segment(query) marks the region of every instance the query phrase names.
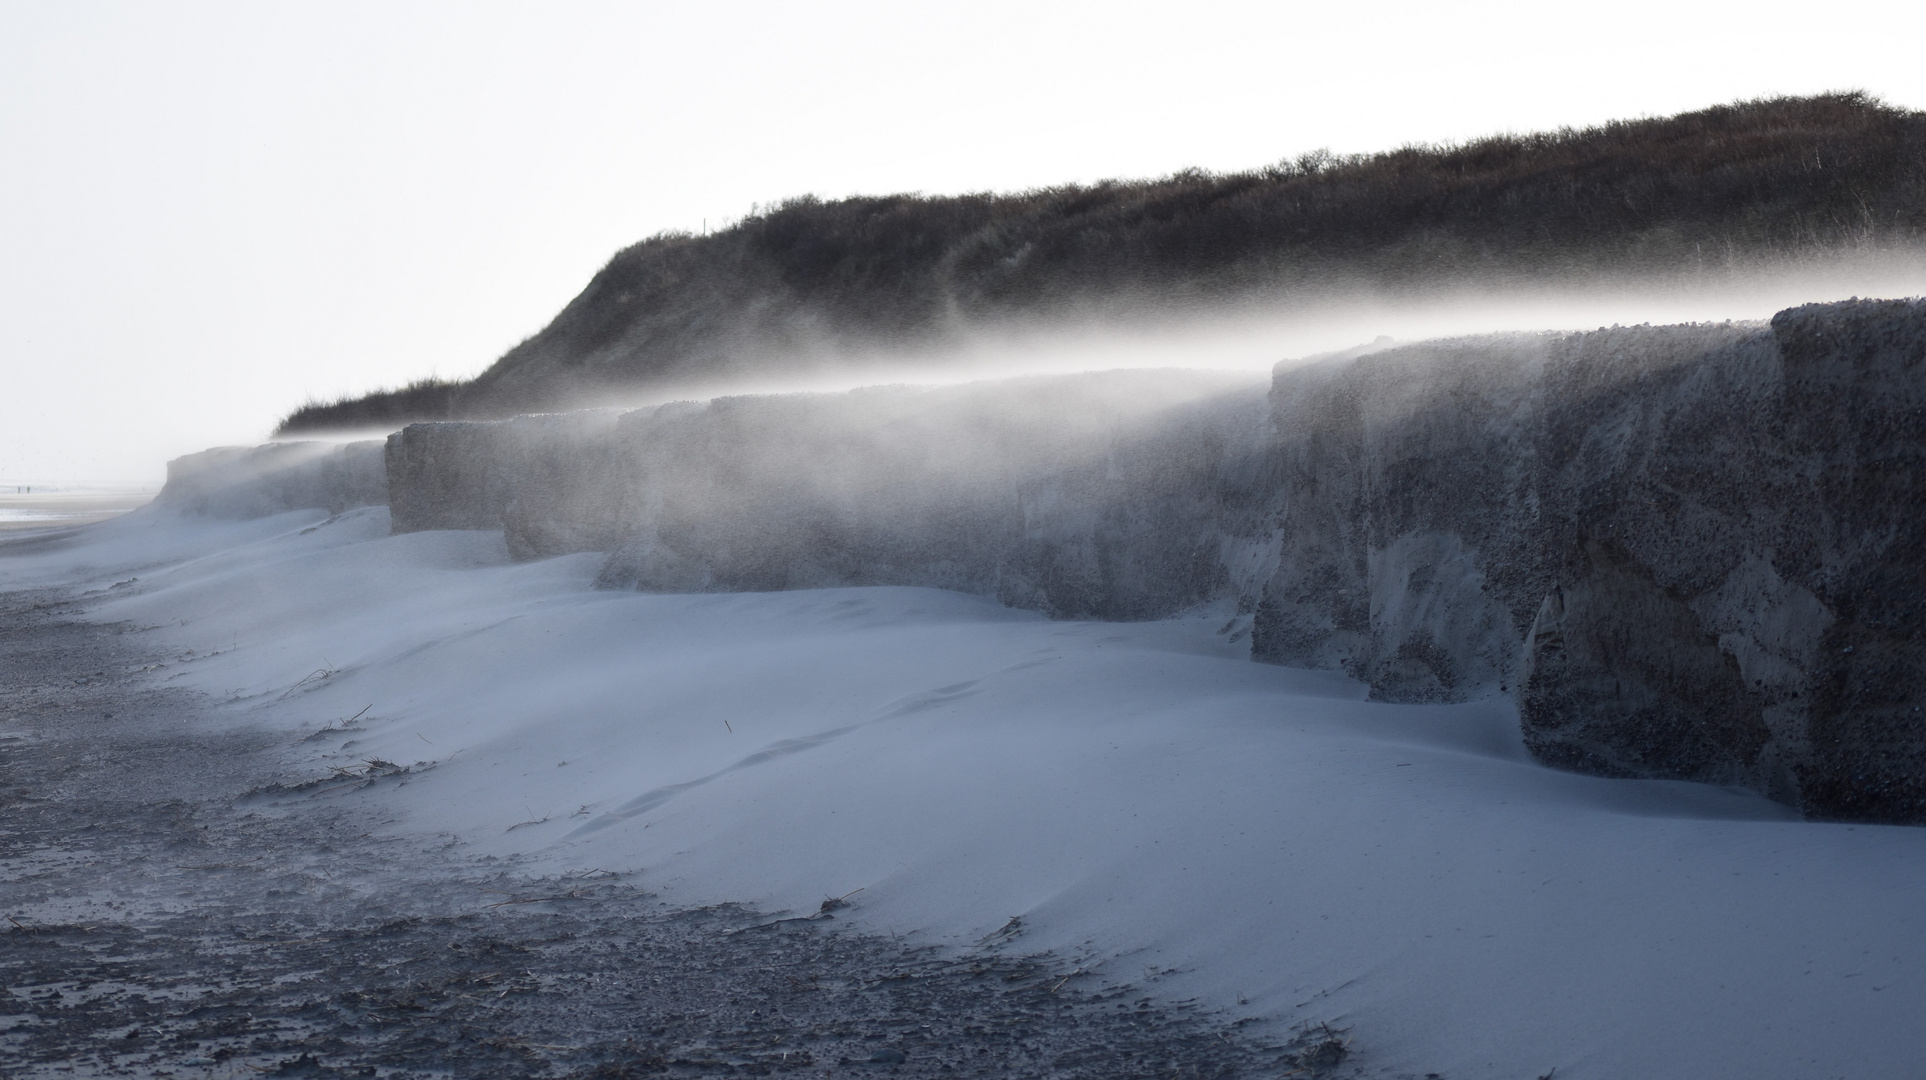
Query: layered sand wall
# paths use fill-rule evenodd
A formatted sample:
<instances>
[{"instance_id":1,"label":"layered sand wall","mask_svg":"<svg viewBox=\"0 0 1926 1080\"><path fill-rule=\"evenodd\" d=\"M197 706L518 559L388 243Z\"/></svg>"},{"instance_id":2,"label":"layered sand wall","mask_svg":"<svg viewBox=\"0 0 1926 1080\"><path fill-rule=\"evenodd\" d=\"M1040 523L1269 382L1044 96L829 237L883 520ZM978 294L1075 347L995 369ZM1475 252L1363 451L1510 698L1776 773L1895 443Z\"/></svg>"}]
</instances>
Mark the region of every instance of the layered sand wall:
<instances>
[{"instance_id":1,"label":"layered sand wall","mask_svg":"<svg viewBox=\"0 0 1926 1080\"><path fill-rule=\"evenodd\" d=\"M1516 700L1527 745L1545 763L1601 775L1675 778L1748 787L1828 818L1926 822L1926 540L1926 303L1858 301L1786 310L1767 324L1646 327L1435 342L1278 368L1266 385L1192 372L1118 372L930 388L885 387L843 394L742 397L641 409L412 426L388 439L383 472L395 529L501 528L518 558L607 551L603 585L662 590L763 590L904 583L969 591L1063 618L1152 619L1214 603L1243 613L1257 659L1350 671L1384 700L1450 701L1495 694ZM238 492L222 494L223 457L170 476L171 498L230 513L252 506L327 505L368 496L365 449L291 469L243 468ZM267 476L286 476L285 492L263 493Z\"/></svg>"}]
</instances>

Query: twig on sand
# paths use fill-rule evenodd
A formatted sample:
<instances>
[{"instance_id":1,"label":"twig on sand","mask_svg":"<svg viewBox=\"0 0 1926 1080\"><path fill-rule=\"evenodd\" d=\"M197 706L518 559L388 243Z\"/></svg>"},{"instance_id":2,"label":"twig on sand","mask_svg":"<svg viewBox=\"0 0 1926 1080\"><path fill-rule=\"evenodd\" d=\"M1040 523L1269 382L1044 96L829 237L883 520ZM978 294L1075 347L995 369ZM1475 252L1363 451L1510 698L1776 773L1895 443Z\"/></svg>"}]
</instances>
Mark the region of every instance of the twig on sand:
<instances>
[{"instance_id":1,"label":"twig on sand","mask_svg":"<svg viewBox=\"0 0 1926 1080\"><path fill-rule=\"evenodd\" d=\"M1004 926L981 939L976 944L980 947L1008 940L1020 934L1023 929L1023 920L1021 916L1012 916Z\"/></svg>"},{"instance_id":2,"label":"twig on sand","mask_svg":"<svg viewBox=\"0 0 1926 1080\"><path fill-rule=\"evenodd\" d=\"M839 897L825 898L818 910L817 917L848 905L849 898L863 891L867 887L860 887Z\"/></svg>"},{"instance_id":3,"label":"twig on sand","mask_svg":"<svg viewBox=\"0 0 1926 1080\"><path fill-rule=\"evenodd\" d=\"M568 893L559 895L529 898L513 898L488 905L489 909L496 907L583 898L578 890L573 890Z\"/></svg>"},{"instance_id":4,"label":"twig on sand","mask_svg":"<svg viewBox=\"0 0 1926 1080\"><path fill-rule=\"evenodd\" d=\"M345 783L318 790L310 797L316 797L344 789L364 786L371 781L365 777L358 778Z\"/></svg>"},{"instance_id":5,"label":"twig on sand","mask_svg":"<svg viewBox=\"0 0 1926 1080\"><path fill-rule=\"evenodd\" d=\"M338 673L338 669L326 667L316 670L286 689L276 700L278 702L312 681L323 680L330 677L334 674Z\"/></svg>"},{"instance_id":6,"label":"twig on sand","mask_svg":"<svg viewBox=\"0 0 1926 1080\"><path fill-rule=\"evenodd\" d=\"M532 807L525 801L525 809L529 815L530 820L522 821L508 827L505 832L528 825L537 825L545 823L549 820L552 815L545 815L539 819L534 819Z\"/></svg>"},{"instance_id":7,"label":"twig on sand","mask_svg":"<svg viewBox=\"0 0 1926 1080\"><path fill-rule=\"evenodd\" d=\"M330 723L308 735L303 741L314 741L333 734L344 733L354 730L351 725L373 707L371 702L355 714L347 719Z\"/></svg>"},{"instance_id":8,"label":"twig on sand","mask_svg":"<svg viewBox=\"0 0 1926 1080\"><path fill-rule=\"evenodd\" d=\"M1333 1028L1327 1021L1300 1025L1289 1047L1287 1062L1298 1067L1282 1075L1288 1077L1309 1073L1315 1075L1339 1066L1349 1054L1350 1040L1343 1039L1346 1029ZM1549 1080L1548 1076L1538 1080Z\"/></svg>"},{"instance_id":9,"label":"twig on sand","mask_svg":"<svg viewBox=\"0 0 1926 1080\"><path fill-rule=\"evenodd\" d=\"M724 936L743 933L753 930L764 929L788 923L815 921L833 917L832 913L837 909L848 905L848 898L862 892L867 887L860 887L840 897L829 897L824 900L818 910L810 915L786 917L723 931Z\"/></svg>"}]
</instances>

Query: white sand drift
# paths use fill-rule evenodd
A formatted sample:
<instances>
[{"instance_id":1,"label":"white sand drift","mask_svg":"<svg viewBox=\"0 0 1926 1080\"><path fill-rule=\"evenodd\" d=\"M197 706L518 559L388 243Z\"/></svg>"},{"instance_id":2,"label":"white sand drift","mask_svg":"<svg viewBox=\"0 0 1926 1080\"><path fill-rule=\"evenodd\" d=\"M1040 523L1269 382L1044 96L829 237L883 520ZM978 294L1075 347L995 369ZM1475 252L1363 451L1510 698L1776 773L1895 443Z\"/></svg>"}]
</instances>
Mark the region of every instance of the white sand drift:
<instances>
[{"instance_id":1,"label":"white sand drift","mask_svg":"<svg viewBox=\"0 0 1926 1080\"><path fill-rule=\"evenodd\" d=\"M1053 622L962 594L899 587L721 595L655 595L593 591L599 554L511 564L498 532L389 533L385 508L335 516L304 511L236 524L146 510L91 528L77 547L0 558L0 587L138 580L99 597L90 617L144 628L159 650L185 658L147 676L195 688L220 703L209 723L264 725L299 736L365 711L347 735L290 744L289 774L303 779L369 759L436 766L396 782L317 796L378 801L398 834L456 838L473 853L525 856L534 870L629 870L672 903L736 902L798 912L861 888L847 917L858 927L963 947L1022 917L1012 948L1056 951L1070 968L1279 1026L1322 1020L1346 1028L1367 1071L1471 1077L1903 1077L1925 1062L1926 829L1806 823L1758 796L1684 783L1595 779L1547 770L1523 755L1508 702L1421 706L1368 703L1361 686L1336 675L1251 663L1224 610L1154 623Z\"/></svg>"}]
</instances>

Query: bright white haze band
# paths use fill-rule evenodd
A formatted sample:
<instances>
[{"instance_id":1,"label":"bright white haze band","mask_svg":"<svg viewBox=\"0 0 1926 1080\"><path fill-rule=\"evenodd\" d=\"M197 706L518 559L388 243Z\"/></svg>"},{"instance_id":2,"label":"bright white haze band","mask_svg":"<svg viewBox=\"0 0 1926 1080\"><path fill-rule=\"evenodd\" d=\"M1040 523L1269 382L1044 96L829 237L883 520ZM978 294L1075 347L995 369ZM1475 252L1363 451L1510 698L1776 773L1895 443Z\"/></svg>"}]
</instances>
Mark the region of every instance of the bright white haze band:
<instances>
[{"instance_id":1,"label":"bright white haze band","mask_svg":"<svg viewBox=\"0 0 1926 1080\"><path fill-rule=\"evenodd\" d=\"M1524 4L1249 5L885 4L65 4L0 6L0 137L9 149L0 195L0 483L158 483L163 460L213 444L254 442L302 399L358 392L427 375L470 376L545 323L617 248L661 230L717 228L759 203L803 193L1000 190L1201 168L1248 169L1328 145L1341 153L1669 113L1744 97L1859 87L1906 107L1926 106L1926 73L1913 54L1926 23L1916 5L1873 4L1847 19L1813 19L1804 6L1630 3L1599 14ZM1356 320L1215 333L1215 346L1168 345L1242 367L1389 335L1762 315L1793 302L1926 289L1889 276L1665 307L1652 296L1528 311L1355 312ZM1048 367L1175 361L1110 357L1109 345L1039 357Z\"/></svg>"}]
</instances>

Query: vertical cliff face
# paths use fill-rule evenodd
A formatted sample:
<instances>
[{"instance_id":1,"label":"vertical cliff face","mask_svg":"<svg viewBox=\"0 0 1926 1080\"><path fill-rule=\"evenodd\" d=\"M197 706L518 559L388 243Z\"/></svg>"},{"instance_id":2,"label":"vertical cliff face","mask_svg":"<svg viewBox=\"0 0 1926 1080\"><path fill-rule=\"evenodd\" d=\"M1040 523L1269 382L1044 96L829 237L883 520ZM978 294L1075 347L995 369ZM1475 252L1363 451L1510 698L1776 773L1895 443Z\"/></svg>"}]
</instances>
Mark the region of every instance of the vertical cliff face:
<instances>
[{"instance_id":1,"label":"vertical cliff face","mask_svg":"<svg viewBox=\"0 0 1926 1080\"><path fill-rule=\"evenodd\" d=\"M220 447L175 459L167 464L167 480L154 505L177 512L236 519L256 518L298 509L323 509L332 513L387 502L387 485L382 458L383 446L378 440L352 443L290 442L254 447Z\"/></svg>"},{"instance_id":2,"label":"vertical cliff face","mask_svg":"<svg viewBox=\"0 0 1926 1080\"><path fill-rule=\"evenodd\" d=\"M1521 335L1414 346L1277 374L1272 395L1275 435L1270 495L1281 546L1276 569L1264 590L1255 631L1258 655L1283 663L1344 668L1388 700L1452 700L1502 682L1515 662L1519 626L1511 594L1531 590L1529 574L1511 554L1530 543L1505 522L1532 513L1522 480L1532 467L1531 421L1550 340Z\"/></svg>"},{"instance_id":3,"label":"vertical cliff face","mask_svg":"<svg viewBox=\"0 0 1926 1080\"><path fill-rule=\"evenodd\" d=\"M841 394L725 398L624 413L591 412L411 426L388 440L384 473L395 529L502 528L517 557L605 551L604 585L665 590L771 590L836 585L911 584L971 591L1062 618L1155 619L1213 602L1250 616L1257 659L1349 671L1382 700L1439 702L1502 694L1517 701L1526 745L1546 764L1609 776L1661 777L1751 787L1823 817L1926 823L1926 300L1852 302L1790 309L1766 324L1616 328L1574 335L1513 335L1421 344L1279 368L1269 383L1183 372L1116 372L929 388L887 387ZM366 499L368 449L222 451L177 463L164 502L232 513Z\"/></svg>"},{"instance_id":4,"label":"vertical cliff face","mask_svg":"<svg viewBox=\"0 0 1926 1080\"><path fill-rule=\"evenodd\" d=\"M1261 653L1282 662L1343 666L1388 700L1443 700L1508 686L1524 636L1547 592L1582 568L1581 537L1687 525L1675 517L1704 511L1681 505L1678 479L1732 466L1716 454L1678 443L1679 433L1717 422L1748 426L1767 344L1762 326L1620 327L1582 335L1514 335L1421 344L1306 370L1279 370L1273 390L1273 500L1283 545L1277 571L1266 588L1258 628ZM1704 576L1706 551L1696 548L1666 553L1671 573ZM1746 444L1750 433L1737 430L1726 440ZM1688 419L1675 414L1682 403L1696 409Z\"/></svg>"},{"instance_id":5,"label":"vertical cliff face","mask_svg":"<svg viewBox=\"0 0 1926 1080\"><path fill-rule=\"evenodd\" d=\"M1926 304L1871 301L1790 309L1765 326L1622 328L1566 337L1521 337L1414 346L1316 370L1280 372L1274 391L1273 516L1282 555L1259 603L1255 651L1269 660L1345 667L1389 700L1448 700L1491 690L1517 695L1527 743L1541 761L1604 775L1669 777L1753 787L1827 817L1926 820L1926 723L1919 715L1925 555L1919 541L1926 425Z\"/></svg>"},{"instance_id":6,"label":"vertical cliff face","mask_svg":"<svg viewBox=\"0 0 1926 1080\"><path fill-rule=\"evenodd\" d=\"M391 437L388 452L396 529L504 527L511 552L527 557L586 550L610 551L604 585L656 589L764 590L858 584L913 584L975 592L1061 617L1154 618L1209 600L1226 591L1220 520L1228 464L1261 454L1267 427L1261 378L1190 372L1142 371L1014 380L945 388L883 387L843 394L733 397L628 412L524 417L508 422L419 424Z\"/></svg>"},{"instance_id":7,"label":"vertical cliff face","mask_svg":"<svg viewBox=\"0 0 1926 1080\"><path fill-rule=\"evenodd\" d=\"M1753 594L1737 593L1720 610L1726 619L1744 618L1756 610L1762 652L1805 662L1809 762L1800 773L1804 805L1825 816L1926 821L1926 555L1926 305L1924 301L1796 308L1773 319L1773 332L1784 362L1784 454L1805 480L1786 510L1788 530L1776 563L1797 591L1761 571Z\"/></svg>"}]
</instances>

